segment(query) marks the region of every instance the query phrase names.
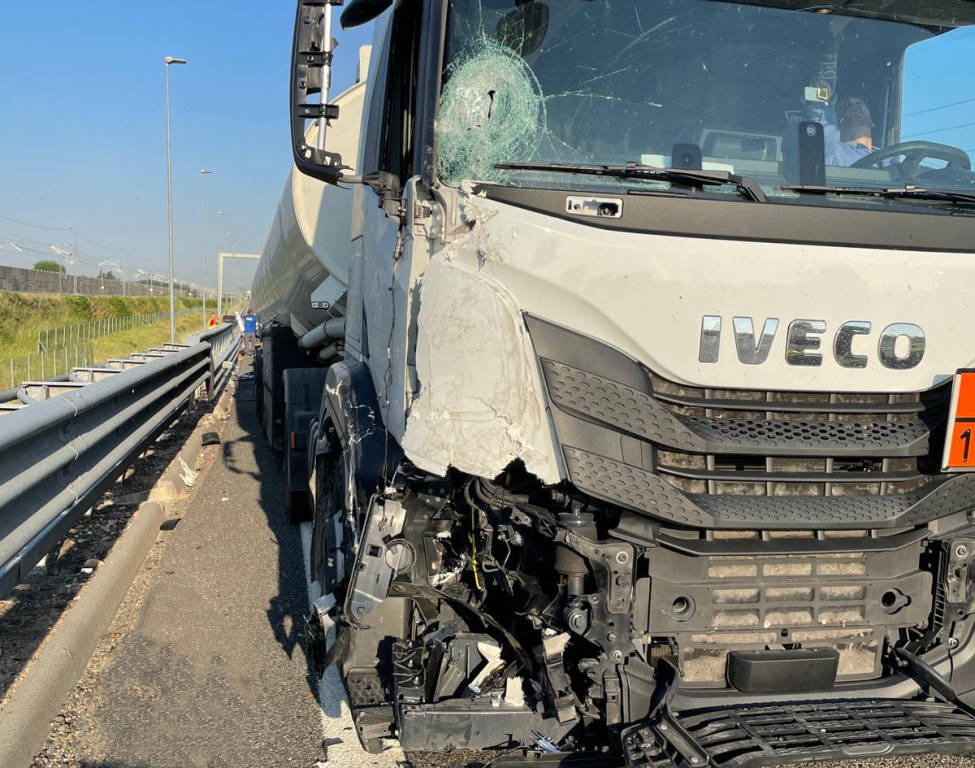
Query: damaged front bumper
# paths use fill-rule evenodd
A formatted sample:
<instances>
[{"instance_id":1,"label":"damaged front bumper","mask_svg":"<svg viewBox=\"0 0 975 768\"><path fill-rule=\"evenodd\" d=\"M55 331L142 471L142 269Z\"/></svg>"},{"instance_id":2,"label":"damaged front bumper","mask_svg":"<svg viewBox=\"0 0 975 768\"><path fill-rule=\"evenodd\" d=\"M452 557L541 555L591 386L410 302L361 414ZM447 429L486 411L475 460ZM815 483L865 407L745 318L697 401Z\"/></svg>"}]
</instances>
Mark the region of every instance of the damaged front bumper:
<instances>
[{"instance_id":1,"label":"damaged front bumper","mask_svg":"<svg viewBox=\"0 0 975 768\"><path fill-rule=\"evenodd\" d=\"M968 477L945 480L931 464L946 417L943 387L909 395L790 393L699 392L667 382L634 361L572 333L528 318L527 327L553 423L551 438L566 462L567 482L551 482L499 451L505 469L492 482L480 468L424 466L407 450L405 459L387 463L386 440L366 452L364 437L385 434L378 422L350 429L339 479L355 485L323 497L322 539L312 563L326 594L335 594L339 665L358 732L368 749L378 751L392 738L408 749L530 749L534 765L586 763L597 749L604 766L617 759L635 768L767 765L805 760L931 752L975 753L973 617L975 613L975 529L968 511L975 505ZM615 465L598 468L599 493L572 459L575 450L611 459L643 474L639 482ZM384 459L371 483L363 481L369 453ZM742 658L755 667L755 679L729 672ZM478 435L471 431L462 445L473 454ZM869 435L850 447L850 433L865 430ZM826 487L819 497L803 492L813 485ZM765 674L779 660L785 671Z\"/></svg>"}]
</instances>

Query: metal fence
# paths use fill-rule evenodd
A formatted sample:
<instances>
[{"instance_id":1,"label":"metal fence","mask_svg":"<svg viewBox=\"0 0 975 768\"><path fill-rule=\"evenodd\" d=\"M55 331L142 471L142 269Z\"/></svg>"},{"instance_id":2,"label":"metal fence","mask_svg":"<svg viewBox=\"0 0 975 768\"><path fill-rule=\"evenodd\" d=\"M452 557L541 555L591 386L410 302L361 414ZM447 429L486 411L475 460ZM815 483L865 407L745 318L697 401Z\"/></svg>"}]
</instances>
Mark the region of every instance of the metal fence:
<instances>
[{"instance_id":1,"label":"metal fence","mask_svg":"<svg viewBox=\"0 0 975 768\"><path fill-rule=\"evenodd\" d=\"M168 285L158 281L141 281L70 275L65 273L32 269L7 265L0 265L0 290L13 291L25 293L60 293L96 296L122 295L135 296L168 296ZM198 297L201 293L193 287L177 282L175 286L175 296L180 297Z\"/></svg>"},{"instance_id":2,"label":"metal fence","mask_svg":"<svg viewBox=\"0 0 975 768\"><path fill-rule=\"evenodd\" d=\"M24 382L17 393L22 405L0 405L0 599L7 595L45 554L51 550L95 501L194 398L204 385L210 398L218 394L215 372L231 361L240 338L232 326L224 325L207 334L207 340L190 346L170 345L115 361L102 368L76 368L67 380Z\"/></svg>"},{"instance_id":3,"label":"metal fence","mask_svg":"<svg viewBox=\"0 0 975 768\"><path fill-rule=\"evenodd\" d=\"M4 359L0 358L0 382L9 380L9 386L13 389L18 381L36 378L48 378L69 370L73 366L87 366L96 364L94 341L99 338L131 329L168 321L170 313L164 312L138 314L125 317L104 318L86 323L65 325L36 331L36 351L28 355ZM177 311L177 317L200 313L200 308L184 308Z\"/></svg>"}]
</instances>

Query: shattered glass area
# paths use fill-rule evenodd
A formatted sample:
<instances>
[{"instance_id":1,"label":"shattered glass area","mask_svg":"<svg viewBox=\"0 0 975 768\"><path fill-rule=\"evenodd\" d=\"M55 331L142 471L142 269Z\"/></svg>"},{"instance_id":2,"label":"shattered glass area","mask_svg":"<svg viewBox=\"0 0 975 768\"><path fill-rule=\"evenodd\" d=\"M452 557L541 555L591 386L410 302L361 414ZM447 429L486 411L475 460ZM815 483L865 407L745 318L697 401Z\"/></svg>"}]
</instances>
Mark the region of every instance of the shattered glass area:
<instances>
[{"instance_id":1,"label":"shattered glass area","mask_svg":"<svg viewBox=\"0 0 975 768\"><path fill-rule=\"evenodd\" d=\"M493 166L515 157L531 157L546 131L545 101L540 86L531 69L516 52L486 38L481 38L469 53L452 63L447 74L448 80L442 94L437 131L441 177L455 184L463 179L500 180L505 174Z\"/></svg>"}]
</instances>

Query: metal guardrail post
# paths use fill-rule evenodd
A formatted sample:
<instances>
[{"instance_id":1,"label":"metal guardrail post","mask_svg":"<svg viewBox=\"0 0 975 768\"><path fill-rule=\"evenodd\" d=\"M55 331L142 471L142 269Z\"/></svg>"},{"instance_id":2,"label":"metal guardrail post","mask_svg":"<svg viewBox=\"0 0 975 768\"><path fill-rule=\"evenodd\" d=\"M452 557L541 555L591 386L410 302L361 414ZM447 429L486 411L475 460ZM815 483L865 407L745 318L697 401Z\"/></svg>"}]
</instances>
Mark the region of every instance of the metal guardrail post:
<instances>
[{"instance_id":1,"label":"metal guardrail post","mask_svg":"<svg viewBox=\"0 0 975 768\"><path fill-rule=\"evenodd\" d=\"M211 367L212 375L209 383L208 394L208 399L212 400L220 393L230 377L236 357L240 347L241 337L234 324L222 323L191 337L192 341L209 343L211 347Z\"/></svg>"}]
</instances>

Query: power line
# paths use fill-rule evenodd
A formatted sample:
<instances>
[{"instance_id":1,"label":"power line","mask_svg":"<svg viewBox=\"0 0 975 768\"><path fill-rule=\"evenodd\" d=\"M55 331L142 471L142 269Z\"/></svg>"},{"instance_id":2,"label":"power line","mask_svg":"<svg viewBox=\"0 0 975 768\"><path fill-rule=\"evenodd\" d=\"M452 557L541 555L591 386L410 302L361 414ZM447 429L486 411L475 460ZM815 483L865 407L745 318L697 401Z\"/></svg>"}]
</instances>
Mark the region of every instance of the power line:
<instances>
[{"instance_id":1,"label":"power line","mask_svg":"<svg viewBox=\"0 0 975 768\"><path fill-rule=\"evenodd\" d=\"M122 247L110 246L104 245L96 242L84 236L79 233L78 238L86 242L95 247L107 250L118 251L125 251L126 249Z\"/></svg>"},{"instance_id":2,"label":"power line","mask_svg":"<svg viewBox=\"0 0 975 768\"><path fill-rule=\"evenodd\" d=\"M30 243L42 247L48 247L49 245L56 244L45 240L40 240L36 238L24 236L22 233L12 230L0 227L0 232L7 236L23 242Z\"/></svg>"},{"instance_id":3,"label":"power line","mask_svg":"<svg viewBox=\"0 0 975 768\"><path fill-rule=\"evenodd\" d=\"M25 226L41 229L48 230L70 231L74 228L66 227L56 227L33 224L5 216L0 216L1 219Z\"/></svg>"},{"instance_id":4,"label":"power line","mask_svg":"<svg viewBox=\"0 0 975 768\"><path fill-rule=\"evenodd\" d=\"M903 117L908 117L916 115L924 114L935 111L951 107L965 104L975 102L975 98L971 98L939 106L904 114Z\"/></svg>"},{"instance_id":5,"label":"power line","mask_svg":"<svg viewBox=\"0 0 975 768\"><path fill-rule=\"evenodd\" d=\"M975 122L970 122L953 126L939 128L931 130L920 132L911 133L907 138L914 138L920 136L949 131L972 126L975 126Z\"/></svg>"},{"instance_id":6,"label":"power line","mask_svg":"<svg viewBox=\"0 0 975 768\"><path fill-rule=\"evenodd\" d=\"M34 238L26 237L19 233L4 228L0 228L0 234L2 234L6 237L12 238L21 243L27 243L42 247L46 247L51 244Z\"/></svg>"},{"instance_id":7,"label":"power line","mask_svg":"<svg viewBox=\"0 0 975 768\"><path fill-rule=\"evenodd\" d=\"M53 231L75 231L75 227L60 227L39 225L5 216L0 216L1 219L21 225L44 230ZM97 242L83 235L79 232L75 232L78 238L97 248L115 251L124 251L127 249L123 247L105 245Z\"/></svg>"},{"instance_id":8,"label":"power line","mask_svg":"<svg viewBox=\"0 0 975 768\"><path fill-rule=\"evenodd\" d=\"M0 234L5 238L9 238L12 243L23 250L48 256L54 259L55 255L50 249L53 244L25 237L15 232L0 228ZM90 266L94 264L93 260L77 253L74 257L78 263L85 264Z\"/></svg>"}]
</instances>

